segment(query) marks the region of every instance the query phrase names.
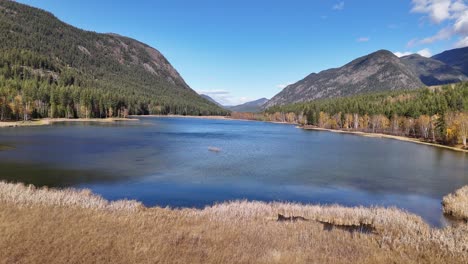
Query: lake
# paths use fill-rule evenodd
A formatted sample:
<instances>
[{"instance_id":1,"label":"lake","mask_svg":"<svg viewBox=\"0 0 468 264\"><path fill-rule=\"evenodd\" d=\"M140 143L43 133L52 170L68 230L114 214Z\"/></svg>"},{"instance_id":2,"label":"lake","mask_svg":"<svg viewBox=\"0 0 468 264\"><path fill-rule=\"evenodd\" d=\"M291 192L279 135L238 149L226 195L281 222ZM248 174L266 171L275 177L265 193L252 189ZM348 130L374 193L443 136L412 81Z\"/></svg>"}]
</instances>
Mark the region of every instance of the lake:
<instances>
[{"instance_id":1,"label":"lake","mask_svg":"<svg viewBox=\"0 0 468 264\"><path fill-rule=\"evenodd\" d=\"M110 200L126 198L140 200L147 206L200 207L225 201L241 199L268 201L287 201L303 203L323 204L396 206L420 215L429 223L435 226L443 226L447 220L442 216L441 201L443 196L468 183L468 155L445 149L388 139L370 138L353 135L303 130L290 125L243 121L184 118L157 118L143 117L140 122L98 123L63 123L50 126L9 128L0 129L0 145L7 146L0 149L0 180L25 182L39 186L88 188ZM220 148L219 152L210 151L209 147Z\"/></svg>"}]
</instances>

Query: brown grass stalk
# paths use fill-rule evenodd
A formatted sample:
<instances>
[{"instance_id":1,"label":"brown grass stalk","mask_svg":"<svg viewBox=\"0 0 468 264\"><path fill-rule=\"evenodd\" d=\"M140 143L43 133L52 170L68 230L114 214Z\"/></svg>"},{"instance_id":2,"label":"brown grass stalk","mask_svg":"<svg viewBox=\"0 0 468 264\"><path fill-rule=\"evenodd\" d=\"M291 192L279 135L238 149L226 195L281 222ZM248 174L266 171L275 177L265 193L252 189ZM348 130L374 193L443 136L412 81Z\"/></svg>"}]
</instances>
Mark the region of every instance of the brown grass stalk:
<instances>
[{"instance_id":1,"label":"brown grass stalk","mask_svg":"<svg viewBox=\"0 0 468 264\"><path fill-rule=\"evenodd\" d=\"M214 205L201 210L193 209L147 208L134 201L109 202L88 191L46 189L2 182L0 186L0 263L243 263L466 263L468 259L468 228L466 224L441 229L431 228L420 217L395 208L326 206L238 201ZM365 224L372 225L376 230L370 233L350 232L336 228L327 231L321 222L342 226ZM302 216L306 221L275 221L278 213L288 216Z\"/></svg>"},{"instance_id":2,"label":"brown grass stalk","mask_svg":"<svg viewBox=\"0 0 468 264\"><path fill-rule=\"evenodd\" d=\"M453 193L446 195L443 199L443 210L445 214L452 216L457 219L462 219L460 220L468 221L468 185L457 190Z\"/></svg>"}]
</instances>

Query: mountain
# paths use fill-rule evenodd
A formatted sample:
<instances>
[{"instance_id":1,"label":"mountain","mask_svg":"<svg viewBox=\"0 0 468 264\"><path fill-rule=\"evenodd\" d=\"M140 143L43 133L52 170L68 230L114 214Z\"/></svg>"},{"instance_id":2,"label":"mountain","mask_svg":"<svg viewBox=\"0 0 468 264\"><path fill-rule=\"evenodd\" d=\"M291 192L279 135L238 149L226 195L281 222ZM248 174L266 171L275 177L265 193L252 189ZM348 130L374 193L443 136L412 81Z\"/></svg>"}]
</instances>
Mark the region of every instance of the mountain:
<instances>
[{"instance_id":1,"label":"mountain","mask_svg":"<svg viewBox=\"0 0 468 264\"><path fill-rule=\"evenodd\" d=\"M238 105L234 106L224 106L219 103L215 100L209 96L204 94L201 94L200 96L212 102L225 109L236 112L258 112L262 111L262 107L268 100L267 98L263 98Z\"/></svg>"},{"instance_id":2,"label":"mountain","mask_svg":"<svg viewBox=\"0 0 468 264\"><path fill-rule=\"evenodd\" d=\"M468 47L463 47L465 48L461 48L449 50L433 56L432 58L440 61L443 62L448 65L452 66L452 67L468 76Z\"/></svg>"},{"instance_id":3,"label":"mountain","mask_svg":"<svg viewBox=\"0 0 468 264\"><path fill-rule=\"evenodd\" d=\"M215 100L209 96L205 94L200 94L200 96L213 103L219 106L220 107L224 108L224 106L223 106Z\"/></svg>"},{"instance_id":4,"label":"mountain","mask_svg":"<svg viewBox=\"0 0 468 264\"><path fill-rule=\"evenodd\" d=\"M103 111L107 112L107 104L117 112L124 108L132 114L146 114L150 113L167 114L222 114L227 112L217 105L204 99L192 90L164 56L157 50L148 45L133 39L115 34L103 34L82 30L62 22L48 12L12 1L0 0L0 74L6 81L18 79L25 80L38 80L39 86L43 85L46 94L42 102L58 111L52 116L59 115L66 109L73 110L75 116L79 116L80 109L77 105L89 105L87 112L94 116L103 115ZM76 98L70 98L74 102L52 102L45 100L50 97L59 97L58 91L67 90L88 102L80 101Z\"/></svg>"},{"instance_id":5,"label":"mountain","mask_svg":"<svg viewBox=\"0 0 468 264\"><path fill-rule=\"evenodd\" d=\"M380 50L371 54L358 58L339 68L330 69L317 73L313 73L296 83L289 85L276 95L263 106L266 108L273 106L306 101L323 98L339 97L374 91L413 89L424 86L420 79L413 73L411 69L396 56L392 52L384 50Z\"/></svg>"},{"instance_id":6,"label":"mountain","mask_svg":"<svg viewBox=\"0 0 468 264\"><path fill-rule=\"evenodd\" d=\"M247 102L243 104L235 106L227 106L226 108L232 111L237 112L258 112L262 111L262 108L265 103L269 101L268 100L267 98L263 98L253 101Z\"/></svg>"},{"instance_id":7,"label":"mountain","mask_svg":"<svg viewBox=\"0 0 468 264\"><path fill-rule=\"evenodd\" d=\"M422 56L418 54L413 54L400 58L403 63L410 69L411 69L416 76L427 86L440 85L451 83L454 83L462 81L467 81L468 77L463 73L453 67L446 64L441 61L431 58L427 58Z\"/></svg>"}]
</instances>

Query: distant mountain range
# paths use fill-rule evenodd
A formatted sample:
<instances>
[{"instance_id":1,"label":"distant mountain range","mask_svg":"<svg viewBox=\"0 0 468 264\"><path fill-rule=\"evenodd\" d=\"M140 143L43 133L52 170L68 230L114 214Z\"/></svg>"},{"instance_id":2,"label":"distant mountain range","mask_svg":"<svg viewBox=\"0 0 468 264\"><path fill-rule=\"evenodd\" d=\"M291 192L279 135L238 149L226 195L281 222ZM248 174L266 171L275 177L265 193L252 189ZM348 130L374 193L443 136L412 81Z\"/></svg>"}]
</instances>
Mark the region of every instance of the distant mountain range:
<instances>
[{"instance_id":1,"label":"distant mountain range","mask_svg":"<svg viewBox=\"0 0 468 264\"><path fill-rule=\"evenodd\" d=\"M453 67L438 60L431 58L427 58L422 56L418 54L415 54L403 57L402 56L401 60L421 81L425 86L441 85L450 83L454 83L462 81L467 81L468 77L462 72Z\"/></svg>"},{"instance_id":2,"label":"distant mountain range","mask_svg":"<svg viewBox=\"0 0 468 264\"><path fill-rule=\"evenodd\" d=\"M215 104L220 107L225 108L226 108L226 107L222 105L215 100L209 96L205 94L200 94L201 97Z\"/></svg>"},{"instance_id":3,"label":"distant mountain range","mask_svg":"<svg viewBox=\"0 0 468 264\"><path fill-rule=\"evenodd\" d=\"M451 50L445 51L432 57L433 59L441 61L468 76L468 47L464 47L464 48L453 49Z\"/></svg>"},{"instance_id":4,"label":"distant mountain range","mask_svg":"<svg viewBox=\"0 0 468 264\"><path fill-rule=\"evenodd\" d=\"M263 105L268 102L268 99L266 98L262 98L257 100L256 100L244 103L245 104L242 104L234 106L226 106L227 109L236 112L261 112L263 108Z\"/></svg>"},{"instance_id":5,"label":"distant mountain range","mask_svg":"<svg viewBox=\"0 0 468 264\"><path fill-rule=\"evenodd\" d=\"M227 105L223 105L218 102L209 96L205 94L201 94L200 96L210 101L227 110L229 110L235 112L260 112L263 110L263 106L268 100L267 98L263 98L252 101L247 102L242 104L233 106Z\"/></svg>"},{"instance_id":6,"label":"distant mountain range","mask_svg":"<svg viewBox=\"0 0 468 264\"><path fill-rule=\"evenodd\" d=\"M443 52L431 58L428 58L415 54L399 58L389 51L381 50L356 59L341 67L325 70L319 73L313 73L301 80L286 87L266 103L263 108L318 99L340 97L363 93L378 91L412 89L428 86L467 81L468 65L468 48L463 48Z\"/></svg>"}]
</instances>

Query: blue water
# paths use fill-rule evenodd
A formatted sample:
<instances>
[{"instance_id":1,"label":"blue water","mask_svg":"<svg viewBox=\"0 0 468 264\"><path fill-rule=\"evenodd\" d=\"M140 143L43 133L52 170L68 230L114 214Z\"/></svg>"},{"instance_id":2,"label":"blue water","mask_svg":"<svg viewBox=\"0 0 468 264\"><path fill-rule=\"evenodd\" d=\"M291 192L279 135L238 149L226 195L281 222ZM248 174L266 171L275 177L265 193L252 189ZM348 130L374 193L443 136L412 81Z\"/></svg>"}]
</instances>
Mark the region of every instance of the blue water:
<instances>
[{"instance_id":1,"label":"blue water","mask_svg":"<svg viewBox=\"0 0 468 264\"><path fill-rule=\"evenodd\" d=\"M9 150L0 151L0 179L58 187L69 187L88 188L108 199L138 199L148 206L201 207L225 201L241 199L268 201L289 201L303 203L323 204L396 206L418 214L432 225L441 226L446 221L441 212L441 197L468 183L468 158L466 154L429 146L387 139L370 138L351 135L302 130L293 126L258 122L180 118L153 118L143 117L140 122L124 122L116 124L68 123L39 127L7 128L0 130L0 144L14 147ZM209 147L220 148L221 152L210 152Z\"/></svg>"}]
</instances>

